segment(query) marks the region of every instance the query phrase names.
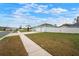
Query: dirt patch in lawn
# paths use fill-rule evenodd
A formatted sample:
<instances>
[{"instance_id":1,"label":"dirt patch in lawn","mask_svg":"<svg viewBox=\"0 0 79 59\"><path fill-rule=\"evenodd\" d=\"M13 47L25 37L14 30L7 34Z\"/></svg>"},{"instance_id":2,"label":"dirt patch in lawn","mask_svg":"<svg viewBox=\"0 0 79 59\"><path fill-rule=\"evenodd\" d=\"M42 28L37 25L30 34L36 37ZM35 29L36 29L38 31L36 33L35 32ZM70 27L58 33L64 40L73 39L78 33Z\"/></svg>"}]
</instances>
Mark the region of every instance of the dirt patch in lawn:
<instances>
[{"instance_id":1,"label":"dirt patch in lawn","mask_svg":"<svg viewBox=\"0 0 79 59\"><path fill-rule=\"evenodd\" d=\"M19 36L10 36L12 37L7 37L0 41L0 55L3 56L27 56L28 54L25 49L21 41Z\"/></svg>"}]
</instances>

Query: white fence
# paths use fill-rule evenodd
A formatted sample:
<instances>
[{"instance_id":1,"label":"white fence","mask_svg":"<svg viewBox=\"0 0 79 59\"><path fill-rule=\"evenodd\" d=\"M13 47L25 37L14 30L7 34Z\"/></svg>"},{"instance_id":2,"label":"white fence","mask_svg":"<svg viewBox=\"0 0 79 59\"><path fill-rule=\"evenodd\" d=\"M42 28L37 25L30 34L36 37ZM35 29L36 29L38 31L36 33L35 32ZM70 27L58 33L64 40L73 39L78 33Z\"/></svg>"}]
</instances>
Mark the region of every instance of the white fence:
<instances>
[{"instance_id":1,"label":"white fence","mask_svg":"<svg viewBox=\"0 0 79 59\"><path fill-rule=\"evenodd\" d=\"M79 33L79 28L59 28L47 27L40 27L42 28L38 27L40 28L35 28L32 30L39 32L56 32L69 33Z\"/></svg>"}]
</instances>

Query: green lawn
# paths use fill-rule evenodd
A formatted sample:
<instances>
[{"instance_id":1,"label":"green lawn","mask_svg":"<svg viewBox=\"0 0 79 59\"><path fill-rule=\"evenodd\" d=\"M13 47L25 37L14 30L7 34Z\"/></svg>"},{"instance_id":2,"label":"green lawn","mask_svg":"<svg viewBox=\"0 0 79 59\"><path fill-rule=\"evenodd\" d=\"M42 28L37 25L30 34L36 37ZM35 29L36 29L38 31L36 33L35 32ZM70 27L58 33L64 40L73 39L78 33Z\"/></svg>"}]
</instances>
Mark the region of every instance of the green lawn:
<instances>
[{"instance_id":1,"label":"green lawn","mask_svg":"<svg viewBox=\"0 0 79 59\"><path fill-rule=\"evenodd\" d=\"M31 30L27 31L27 29L25 28L21 29L20 29L17 31L24 32L31 32Z\"/></svg>"},{"instance_id":2,"label":"green lawn","mask_svg":"<svg viewBox=\"0 0 79 59\"><path fill-rule=\"evenodd\" d=\"M77 56L79 56L79 34L75 34L63 33L51 33L47 32L49 33L43 32L45 33L41 33L29 34L27 36L39 45L46 50L51 54L56 56L60 55L61 56L68 56L66 55L70 56L74 56L72 55Z\"/></svg>"},{"instance_id":3,"label":"green lawn","mask_svg":"<svg viewBox=\"0 0 79 59\"><path fill-rule=\"evenodd\" d=\"M19 29L20 32L27 32L27 29Z\"/></svg>"},{"instance_id":4,"label":"green lawn","mask_svg":"<svg viewBox=\"0 0 79 59\"><path fill-rule=\"evenodd\" d=\"M7 37L0 41L0 56L24 56L28 55L28 54L25 49L21 41L19 36L10 36L12 37Z\"/></svg>"},{"instance_id":5,"label":"green lawn","mask_svg":"<svg viewBox=\"0 0 79 59\"><path fill-rule=\"evenodd\" d=\"M0 36L1 39L3 37L1 36Z\"/></svg>"},{"instance_id":6,"label":"green lawn","mask_svg":"<svg viewBox=\"0 0 79 59\"><path fill-rule=\"evenodd\" d=\"M17 29L12 32L15 33L18 31L23 32L27 32L27 29L23 28L25 29Z\"/></svg>"}]
</instances>

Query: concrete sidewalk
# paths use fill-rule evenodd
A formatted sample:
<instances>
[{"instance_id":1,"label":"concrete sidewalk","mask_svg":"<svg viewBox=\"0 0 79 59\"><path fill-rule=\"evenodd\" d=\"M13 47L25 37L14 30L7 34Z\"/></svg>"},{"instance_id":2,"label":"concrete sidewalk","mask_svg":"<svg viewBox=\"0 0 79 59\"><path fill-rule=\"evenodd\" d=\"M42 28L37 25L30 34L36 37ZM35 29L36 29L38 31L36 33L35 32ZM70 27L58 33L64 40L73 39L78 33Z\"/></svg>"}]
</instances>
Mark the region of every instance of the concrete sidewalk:
<instances>
[{"instance_id":1,"label":"concrete sidewalk","mask_svg":"<svg viewBox=\"0 0 79 59\"><path fill-rule=\"evenodd\" d=\"M29 34L40 33L38 32L22 32L21 33L25 34Z\"/></svg>"},{"instance_id":2,"label":"concrete sidewalk","mask_svg":"<svg viewBox=\"0 0 79 59\"><path fill-rule=\"evenodd\" d=\"M26 50L27 51L29 56L52 56L52 55L48 53L48 52L43 49L38 45L35 43L22 33L18 31L18 33L21 39Z\"/></svg>"},{"instance_id":3,"label":"concrete sidewalk","mask_svg":"<svg viewBox=\"0 0 79 59\"><path fill-rule=\"evenodd\" d=\"M11 33L6 36L14 36L18 35L17 31L16 33ZM30 34L39 33L37 32L22 32L21 33L26 34Z\"/></svg>"}]
</instances>

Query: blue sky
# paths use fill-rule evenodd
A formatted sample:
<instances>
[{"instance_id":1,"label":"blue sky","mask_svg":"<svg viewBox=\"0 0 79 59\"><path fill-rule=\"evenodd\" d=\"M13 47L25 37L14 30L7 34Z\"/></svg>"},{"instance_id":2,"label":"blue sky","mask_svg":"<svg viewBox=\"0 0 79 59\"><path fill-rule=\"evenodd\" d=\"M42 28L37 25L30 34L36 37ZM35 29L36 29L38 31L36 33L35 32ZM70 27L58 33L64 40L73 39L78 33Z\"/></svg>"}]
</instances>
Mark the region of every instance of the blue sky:
<instances>
[{"instance_id":1,"label":"blue sky","mask_svg":"<svg viewBox=\"0 0 79 59\"><path fill-rule=\"evenodd\" d=\"M78 15L79 17L79 4L77 3L0 3L0 26L7 26L16 27L29 25L34 26L44 23L48 23L53 24L61 25L65 23L73 23L74 21L74 17L75 19Z\"/></svg>"}]
</instances>

